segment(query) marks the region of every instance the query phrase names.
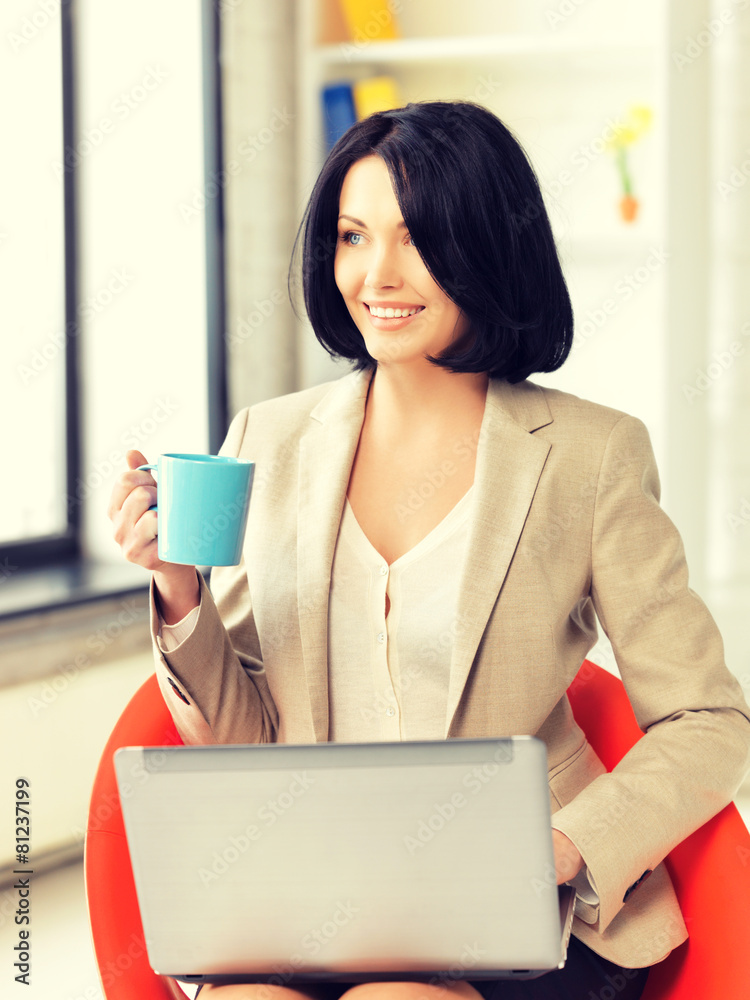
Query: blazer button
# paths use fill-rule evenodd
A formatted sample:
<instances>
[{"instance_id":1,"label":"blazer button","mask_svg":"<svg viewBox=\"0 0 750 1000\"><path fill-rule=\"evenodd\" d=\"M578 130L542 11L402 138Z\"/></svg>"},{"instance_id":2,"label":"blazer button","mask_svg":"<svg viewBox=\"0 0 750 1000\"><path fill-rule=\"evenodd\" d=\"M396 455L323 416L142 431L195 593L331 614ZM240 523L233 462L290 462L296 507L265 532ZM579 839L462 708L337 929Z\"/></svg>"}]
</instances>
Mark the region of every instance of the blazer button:
<instances>
[{"instance_id":1,"label":"blazer button","mask_svg":"<svg viewBox=\"0 0 750 1000\"><path fill-rule=\"evenodd\" d=\"M626 902L634 890L652 874L653 869L647 869L627 890L623 898L623 902Z\"/></svg>"}]
</instances>

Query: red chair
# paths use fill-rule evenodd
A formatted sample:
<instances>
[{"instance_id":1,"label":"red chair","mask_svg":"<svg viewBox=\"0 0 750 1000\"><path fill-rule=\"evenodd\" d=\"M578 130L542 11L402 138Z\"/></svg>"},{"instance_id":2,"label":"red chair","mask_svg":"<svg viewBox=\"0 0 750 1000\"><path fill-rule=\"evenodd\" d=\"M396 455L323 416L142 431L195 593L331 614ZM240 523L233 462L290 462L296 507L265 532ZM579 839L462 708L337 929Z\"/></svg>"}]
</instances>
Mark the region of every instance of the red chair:
<instances>
[{"instance_id":1,"label":"red chair","mask_svg":"<svg viewBox=\"0 0 750 1000\"><path fill-rule=\"evenodd\" d=\"M732 803L672 850L665 861L691 938L651 970L642 1000L739 1000L750 995L750 835L736 807ZM621 680L586 659L568 692L574 716L607 769L611 770L637 740L642 736Z\"/></svg>"},{"instance_id":2,"label":"red chair","mask_svg":"<svg viewBox=\"0 0 750 1000\"><path fill-rule=\"evenodd\" d=\"M734 805L730 805L671 852L666 862L692 937L651 970L642 1000L737 1000L750 994L750 836ZM156 975L149 967L125 835L112 758L116 748L126 745L180 745L180 740L153 675L141 686L123 711L102 754L91 797L84 858L86 890L95 952L106 1000L185 1000L186 995L172 979ZM587 660L568 691L574 715L607 768L611 769L641 735L621 681Z\"/></svg>"},{"instance_id":3,"label":"red chair","mask_svg":"<svg viewBox=\"0 0 750 1000\"><path fill-rule=\"evenodd\" d=\"M94 948L105 1000L185 1000L188 996L174 980L154 973L148 962L114 769L113 756L117 748L130 745L161 746L183 744L160 692L155 673L136 692L121 715L104 749L93 785L86 833L84 859L85 886Z\"/></svg>"}]
</instances>

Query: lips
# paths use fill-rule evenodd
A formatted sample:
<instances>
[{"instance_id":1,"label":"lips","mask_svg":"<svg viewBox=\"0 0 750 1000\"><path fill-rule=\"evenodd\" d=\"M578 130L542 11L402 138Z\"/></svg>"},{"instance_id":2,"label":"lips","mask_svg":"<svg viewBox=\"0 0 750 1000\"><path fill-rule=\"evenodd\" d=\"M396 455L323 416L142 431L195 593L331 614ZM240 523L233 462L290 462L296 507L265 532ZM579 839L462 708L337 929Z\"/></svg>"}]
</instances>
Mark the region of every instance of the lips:
<instances>
[{"instance_id":1,"label":"lips","mask_svg":"<svg viewBox=\"0 0 750 1000\"><path fill-rule=\"evenodd\" d=\"M384 306L366 303L363 303L372 317L383 319L403 318L415 315L423 310L425 306L392 305Z\"/></svg>"}]
</instances>

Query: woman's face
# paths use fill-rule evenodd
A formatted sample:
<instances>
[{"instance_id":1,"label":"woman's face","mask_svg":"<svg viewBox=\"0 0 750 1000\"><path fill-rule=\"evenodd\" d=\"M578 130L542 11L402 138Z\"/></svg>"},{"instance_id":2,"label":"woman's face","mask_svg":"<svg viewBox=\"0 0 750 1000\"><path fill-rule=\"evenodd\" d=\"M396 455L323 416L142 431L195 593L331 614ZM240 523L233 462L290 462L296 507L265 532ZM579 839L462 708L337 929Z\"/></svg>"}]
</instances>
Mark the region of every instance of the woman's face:
<instances>
[{"instance_id":1,"label":"woman's face","mask_svg":"<svg viewBox=\"0 0 750 1000\"><path fill-rule=\"evenodd\" d=\"M424 358L438 355L468 331L468 320L458 307L432 279L406 229L385 162L378 156L372 155L355 162L346 174L340 195L338 229L334 269L336 284L356 325L363 337L367 351L380 365L412 363L432 365Z\"/></svg>"}]
</instances>

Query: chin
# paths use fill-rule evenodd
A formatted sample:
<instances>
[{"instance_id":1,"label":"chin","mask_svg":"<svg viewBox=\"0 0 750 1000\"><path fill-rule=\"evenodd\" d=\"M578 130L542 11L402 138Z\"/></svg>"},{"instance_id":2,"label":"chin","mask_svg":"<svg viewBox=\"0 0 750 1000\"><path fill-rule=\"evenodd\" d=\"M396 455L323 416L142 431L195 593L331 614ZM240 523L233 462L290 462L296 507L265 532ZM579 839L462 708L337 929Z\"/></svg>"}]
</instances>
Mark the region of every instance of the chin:
<instances>
[{"instance_id":1,"label":"chin","mask_svg":"<svg viewBox=\"0 0 750 1000\"><path fill-rule=\"evenodd\" d=\"M370 336L363 338L366 350L377 364L400 363L405 363L424 360L427 352L420 350L416 344L408 342L407 337L394 334L376 338Z\"/></svg>"}]
</instances>

